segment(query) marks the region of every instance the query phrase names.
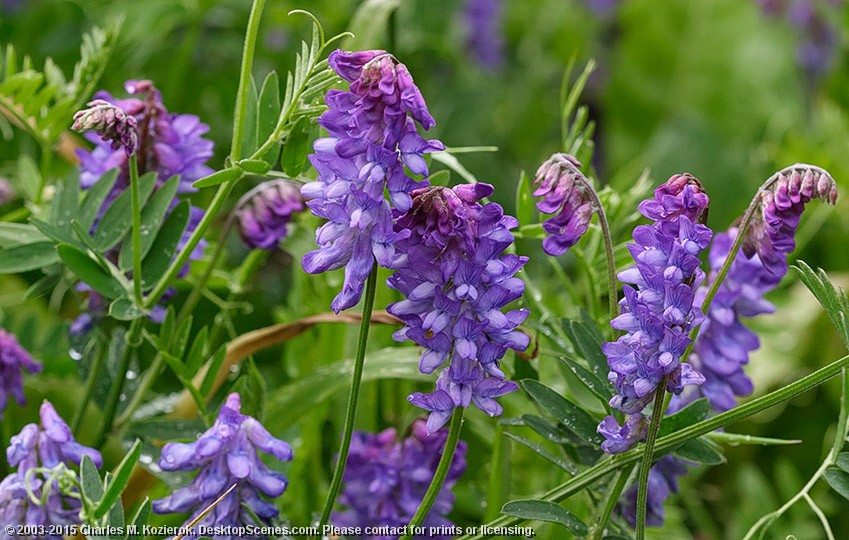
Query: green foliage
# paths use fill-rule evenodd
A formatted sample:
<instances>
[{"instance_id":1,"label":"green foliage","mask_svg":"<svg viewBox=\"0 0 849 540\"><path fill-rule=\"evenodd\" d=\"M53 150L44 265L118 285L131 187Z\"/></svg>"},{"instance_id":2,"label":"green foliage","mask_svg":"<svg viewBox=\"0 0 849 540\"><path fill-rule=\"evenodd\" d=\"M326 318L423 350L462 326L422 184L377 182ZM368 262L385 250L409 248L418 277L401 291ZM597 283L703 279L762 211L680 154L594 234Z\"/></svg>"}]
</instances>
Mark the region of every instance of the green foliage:
<instances>
[{"instance_id":1,"label":"green foliage","mask_svg":"<svg viewBox=\"0 0 849 540\"><path fill-rule=\"evenodd\" d=\"M545 501L531 500L517 500L506 503L502 509L503 514L519 517L530 520L542 521L556 523L562 525L571 532L577 536L582 537L587 535L589 531L587 525L580 520L572 513L557 504Z\"/></svg>"}]
</instances>

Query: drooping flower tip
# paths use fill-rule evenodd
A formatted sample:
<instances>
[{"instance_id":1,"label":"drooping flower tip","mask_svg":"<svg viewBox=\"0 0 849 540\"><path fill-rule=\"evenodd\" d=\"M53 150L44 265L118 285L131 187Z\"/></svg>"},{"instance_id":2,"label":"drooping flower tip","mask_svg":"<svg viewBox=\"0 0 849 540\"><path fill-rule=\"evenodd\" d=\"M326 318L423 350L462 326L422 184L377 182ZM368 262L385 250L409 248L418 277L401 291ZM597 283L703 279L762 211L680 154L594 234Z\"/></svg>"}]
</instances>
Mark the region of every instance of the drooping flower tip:
<instances>
[{"instance_id":1,"label":"drooping flower tip","mask_svg":"<svg viewBox=\"0 0 849 540\"><path fill-rule=\"evenodd\" d=\"M427 435L423 420L416 420L411 427L409 436L400 440L395 429L390 428L376 434L361 432L354 432L343 478L344 484L338 503L346 509L332 514L332 524L341 527L360 527L364 529L369 526L398 527L406 525L415 513L435 473L447 436L446 429ZM454 499L451 489L466 468L465 456L467 448L464 441L459 441L444 484L430 513L422 525L430 527L452 525L445 516L451 511ZM397 536L369 536L369 538L393 539ZM449 538L444 535L436 538Z\"/></svg>"},{"instance_id":2,"label":"drooping flower tip","mask_svg":"<svg viewBox=\"0 0 849 540\"><path fill-rule=\"evenodd\" d=\"M237 207L236 214L240 225L239 232L246 245L252 248L271 250L276 249L280 241L286 237L288 233L287 227L295 214L304 210L305 206L298 187L292 183L285 180L273 180L259 185L245 196Z\"/></svg>"},{"instance_id":3,"label":"drooping flower tip","mask_svg":"<svg viewBox=\"0 0 849 540\"><path fill-rule=\"evenodd\" d=\"M251 513L266 521L279 513L274 504L259 495L275 498L286 490L288 482L282 474L271 470L260 460L257 451L262 451L281 461L291 461L292 448L285 442L274 437L254 418L241 414L241 401L238 393L231 393L223 405L213 426L192 443L170 442L163 447L158 466L165 471L200 471L191 483L168 496L153 502L153 510L157 513L179 513L192 512L192 517L198 514L235 484L237 488L200 521L200 525L258 526ZM248 506L250 511L245 510L244 505Z\"/></svg>"},{"instance_id":4,"label":"drooping flower tip","mask_svg":"<svg viewBox=\"0 0 849 540\"><path fill-rule=\"evenodd\" d=\"M137 122L135 117L129 115L120 107L102 99L94 99L87 104L88 108L77 112L74 116L71 129L80 133L94 131L105 142L109 142L113 150L123 149L128 157L134 152L138 142L136 130Z\"/></svg>"},{"instance_id":5,"label":"drooping flower tip","mask_svg":"<svg viewBox=\"0 0 849 540\"><path fill-rule=\"evenodd\" d=\"M543 223L543 228L549 236L543 240L543 249L550 255L557 256L566 252L570 247L574 246L587 231L593 214L597 210L591 183L580 171L581 163L573 156L561 152L553 155L539 167L535 176L533 196L539 199L536 204L539 211L545 214L557 214Z\"/></svg>"},{"instance_id":6,"label":"drooping flower tip","mask_svg":"<svg viewBox=\"0 0 849 540\"><path fill-rule=\"evenodd\" d=\"M34 360L30 354L20 345L15 335L0 328L0 419L2 419L10 396L14 398L21 407L25 404L23 385L23 373L34 374L39 373L42 369L42 365Z\"/></svg>"},{"instance_id":7,"label":"drooping flower tip","mask_svg":"<svg viewBox=\"0 0 849 540\"><path fill-rule=\"evenodd\" d=\"M706 223L709 210L709 199L702 185L695 177L688 173L673 175L673 176L655 190L653 198L640 203L638 208L641 214L653 221L664 220L673 220L680 215L685 215L691 221L695 223Z\"/></svg>"}]
</instances>

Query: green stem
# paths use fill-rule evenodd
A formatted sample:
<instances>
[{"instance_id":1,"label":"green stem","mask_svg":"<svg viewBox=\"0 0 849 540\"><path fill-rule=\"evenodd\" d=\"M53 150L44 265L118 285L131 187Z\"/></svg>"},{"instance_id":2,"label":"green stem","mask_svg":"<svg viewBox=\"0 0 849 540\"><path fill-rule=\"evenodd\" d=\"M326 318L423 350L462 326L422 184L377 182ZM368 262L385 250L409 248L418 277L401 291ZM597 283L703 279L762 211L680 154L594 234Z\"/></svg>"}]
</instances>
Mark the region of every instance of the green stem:
<instances>
[{"instance_id":1,"label":"green stem","mask_svg":"<svg viewBox=\"0 0 849 540\"><path fill-rule=\"evenodd\" d=\"M49 176L49 172L51 168L54 153L49 143L45 141L41 143L40 176L39 185L33 203L38 204L41 202Z\"/></svg>"},{"instance_id":2,"label":"green stem","mask_svg":"<svg viewBox=\"0 0 849 540\"><path fill-rule=\"evenodd\" d=\"M101 447L108 433L111 432L117 409L126 379L127 372L128 372L133 350L137 346L143 327L144 318L138 318L133 320L127 334L125 347L118 366L112 388L107 398L102 419L95 438L95 447Z\"/></svg>"},{"instance_id":3,"label":"green stem","mask_svg":"<svg viewBox=\"0 0 849 540\"><path fill-rule=\"evenodd\" d=\"M129 164L128 164L131 188L132 214L132 237L133 269L133 286L136 304L140 307L144 305L142 293L141 254L141 214L137 157L135 153L129 157Z\"/></svg>"},{"instance_id":4,"label":"green stem","mask_svg":"<svg viewBox=\"0 0 849 540\"><path fill-rule=\"evenodd\" d=\"M7 449L10 445L10 432L7 419L4 416L0 421L0 446ZM10 471L6 459L0 459L0 473L4 478L9 471Z\"/></svg>"},{"instance_id":5,"label":"green stem","mask_svg":"<svg viewBox=\"0 0 849 540\"><path fill-rule=\"evenodd\" d=\"M85 389L79 407L76 412L71 424L72 431L75 435L79 435L79 429L92 396L102 368L103 364L108 352L109 344L108 339L107 342L99 344L99 348L95 353L93 362L89 368L89 372L87 376Z\"/></svg>"},{"instance_id":6,"label":"green stem","mask_svg":"<svg viewBox=\"0 0 849 540\"><path fill-rule=\"evenodd\" d=\"M115 421L115 425L119 427L125 424L142 403L148 392L159 375L165 360L163 354L157 354L149 367L146 371L142 380L135 392L131 400L124 411Z\"/></svg>"},{"instance_id":7,"label":"green stem","mask_svg":"<svg viewBox=\"0 0 849 540\"><path fill-rule=\"evenodd\" d=\"M607 523L608 522L613 510L618 502L630 476L633 467L626 467L617 473L617 479L611 486L606 496L605 504L597 518L591 535L589 540L601 540Z\"/></svg>"},{"instance_id":8,"label":"green stem","mask_svg":"<svg viewBox=\"0 0 849 540\"><path fill-rule=\"evenodd\" d=\"M319 523L317 528L321 531L327 523L341 486L343 473L346 465L353 429L363 370L365 355L376 291L377 276L378 272L376 262L374 262L366 283L363 308L355 363L353 371L352 383L348 399L343 435L338 455L338 459Z\"/></svg>"},{"instance_id":9,"label":"green stem","mask_svg":"<svg viewBox=\"0 0 849 540\"><path fill-rule=\"evenodd\" d=\"M249 17L244 44L239 83L236 98L230 158L234 163L242 158L242 143L245 126L253 64L254 55L261 17L266 0L254 0Z\"/></svg>"},{"instance_id":10,"label":"green stem","mask_svg":"<svg viewBox=\"0 0 849 540\"><path fill-rule=\"evenodd\" d=\"M176 320L181 320L194 310L194 308L202 295L202 291L214 271L224 252L224 245L227 234L229 232L232 221L229 218L219 235L219 239L208 265L206 269L195 284L180 311Z\"/></svg>"},{"instance_id":11,"label":"green stem","mask_svg":"<svg viewBox=\"0 0 849 540\"><path fill-rule=\"evenodd\" d=\"M663 416L665 390L668 376L664 376L657 388L655 398L651 422L648 431L639 472L638 481L636 526L637 540L643 540L645 536L647 501L648 479L651 467L655 444Z\"/></svg>"},{"instance_id":12,"label":"green stem","mask_svg":"<svg viewBox=\"0 0 849 540\"><path fill-rule=\"evenodd\" d=\"M667 452L687 441L733 423L791 399L819 385L840 373L843 368L849 366L849 356L845 356L828 365L780 389L668 435L657 439L655 446L657 452ZM559 502L588 487L608 475L624 467L639 462L643 454L638 448L630 451L603 459L579 475L568 480L536 498L548 501ZM503 516L486 524L489 527L507 527L524 522L523 518L508 516ZM487 538L491 535L466 535L459 538L466 540Z\"/></svg>"},{"instance_id":13,"label":"green stem","mask_svg":"<svg viewBox=\"0 0 849 540\"><path fill-rule=\"evenodd\" d=\"M503 428L501 424L496 424L496 429L492 452L490 472L488 481L486 507L484 519L489 520L494 519L498 516L501 506L505 503L510 490L510 442L503 434Z\"/></svg>"},{"instance_id":14,"label":"green stem","mask_svg":"<svg viewBox=\"0 0 849 540\"><path fill-rule=\"evenodd\" d=\"M464 407L456 407L453 413L449 431L443 452L431 483L420 505L411 520L407 528L408 533L399 540L409 540L413 538L412 530L421 526L430 511L444 484L454 457L460 434L462 428Z\"/></svg>"}]
</instances>

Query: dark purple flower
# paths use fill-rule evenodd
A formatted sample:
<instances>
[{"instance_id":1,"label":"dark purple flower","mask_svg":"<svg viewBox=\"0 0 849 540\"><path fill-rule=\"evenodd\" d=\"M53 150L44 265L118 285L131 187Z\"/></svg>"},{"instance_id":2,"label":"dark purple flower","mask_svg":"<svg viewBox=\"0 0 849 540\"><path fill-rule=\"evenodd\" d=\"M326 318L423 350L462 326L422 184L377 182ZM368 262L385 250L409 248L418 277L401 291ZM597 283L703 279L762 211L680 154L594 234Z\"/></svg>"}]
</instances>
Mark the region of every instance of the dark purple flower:
<instances>
[{"instance_id":1,"label":"dark purple flower","mask_svg":"<svg viewBox=\"0 0 849 540\"><path fill-rule=\"evenodd\" d=\"M375 527L379 526L402 527L408 524L418 508L436 471L448 435L445 429L428 435L424 421L418 420L413 423L409 437L398 441L395 429L389 428L377 434L358 432L354 434L343 478L344 487L338 502L347 509L333 514L332 523L339 527ZM465 469L466 443L459 441L446 480L423 526L428 527L443 527L453 525L445 516L451 511L454 500L451 490ZM398 535L366 536L384 540L394 540ZM434 538L450 538L454 535L442 535ZM351 538L367 538L364 535Z\"/></svg>"},{"instance_id":2,"label":"dark purple flower","mask_svg":"<svg viewBox=\"0 0 849 540\"><path fill-rule=\"evenodd\" d=\"M241 202L237 205L236 216L239 221L239 230L242 238L246 245L252 248L271 250L276 249L280 241L287 236L287 227L295 214L305 209L298 187L293 183L283 180L272 180L259 185L243 197Z\"/></svg>"},{"instance_id":3,"label":"dark purple flower","mask_svg":"<svg viewBox=\"0 0 849 540\"><path fill-rule=\"evenodd\" d=\"M760 192L761 197L758 215L749 230L743 246L744 251L750 258L755 252L767 270L779 278L787 272L787 254L795 249L795 234L805 205L813 199L818 198L832 205L836 202L838 193L835 181L829 174L821 169L800 164L781 170L776 176L776 180Z\"/></svg>"},{"instance_id":4,"label":"dark purple flower","mask_svg":"<svg viewBox=\"0 0 849 540\"><path fill-rule=\"evenodd\" d=\"M670 455L665 455L650 469L647 490L647 501L646 526L657 527L662 526L665 518L664 504L669 495L679 491L678 478L687 474L688 470L683 461ZM637 486L634 486L623 495L623 501L620 506L619 510L632 527L636 527Z\"/></svg>"},{"instance_id":5,"label":"dark purple flower","mask_svg":"<svg viewBox=\"0 0 849 540\"><path fill-rule=\"evenodd\" d=\"M504 48L503 17L504 7L503 0L466 0L463 10L463 19L466 35L466 45L473 58L482 68L493 71L503 66L505 60L504 55Z\"/></svg>"},{"instance_id":6,"label":"dark purple flower","mask_svg":"<svg viewBox=\"0 0 849 540\"><path fill-rule=\"evenodd\" d=\"M316 239L319 249L305 254L302 267L309 273L320 273L345 267L344 286L331 305L336 312L355 306L360 299L365 281L375 262L387 268L394 258L394 246L406 233L393 231L393 207L401 212L409 210L411 202L410 191L427 183L417 182L405 172L405 165L413 175L428 175L422 154L445 149L440 141L423 139L417 132L416 121L426 130L435 124L406 67L385 51L366 51L350 53L337 50L329 56L330 65L338 74L351 83L349 91L329 90L325 100L330 109L318 120L331 136L316 141L310 159L318 174L318 180L302 186L302 194L313 214L328 221L317 230Z\"/></svg>"},{"instance_id":7,"label":"dark purple flower","mask_svg":"<svg viewBox=\"0 0 849 540\"><path fill-rule=\"evenodd\" d=\"M125 111L119 107L102 99L96 99L86 104L89 108L77 112L74 116L71 129L78 132L95 132L103 142L109 143L112 150L123 149L127 156L132 155L138 142L136 126L137 122L135 117L127 115Z\"/></svg>"},{"instance_id":8,"label":"dark purple flower","mask_svg":"<svg viewBox=\"0 0 849 540\"><path fill-rule=\"evenodd\" d=\"M443 425L457 406L468 407L471 402L491 416L499 415L503 409L493 399L518 388L516 384L505 380L498 362L509 349L524 351L530 339L517 328L529 314L527 308L505 312L501 309L522 296L525 284L515 276L528 259L503 252L514 240L509 230L517 225L516 219L503 215L503 209L495 203L479 204L479 200L492 194L492 186L480 183L449 188L433 186L414 191L411 209L397 219L396 231L404 231L408 236L396 244L395 272L387 281L388 286L401 292L406 299L392 304L386 309L405 323L405 327L394 334L396 340L411 340L424 348L419 367L423 373L431 373L448 361L448 365L438 378L436 391L430 394L415 393L408 398L410 402L432 412L426 427L433 433Z\"/></svg>"},{"instance_id":9,"label":"dark purple flower","mask_svg":"<svg viewBox=\"0 0 849 540\"><path fill-rule=\"evenodd\" d=\"M34 374L38 373L42 370L42 366L32 358L30 354L21 346L14 335L0 328L0 419L1 421L11 395L22 407L26 403L23 388L23 373Z\"/></svg>"},{"instance_id":10,"label":"dark purple flower","mask_svg":"<svg viewBox=\"0 0 849 540\"><path fill-rule=\"evenodd\" d=\"M663 185L656 189L653 198L640 204L639 209L653 224L637 226L633 234L635 242L628 247L637 265L619 273L619 280L627 284L623 288L625 297L619 302L623 313L611 321L612 326L627 333L614 342L605 343L602 347L611 369L609 380L614 384L617 394L609 401L612 406L630 415L640 414L652 400L659 385L666 379L666 390L680 395L684 386L702 384L704 377L688 364L680 360L690 342L689 331L701 322L702 314L694 304L694 291L704 279L698 255L709 243L712 235L711 230L701 223L707 215L709 201L697 179L686 174L673 176ZM609 416L599 425L599 431L608 439L603 446L607 452L616 453L626 450L644 436L644 429L635 429L642 421L629 420L620 428L615 418Z\"/></svg>"},{"instance_id":11,"label":"dark purple flower","mask_svg":"<svg viewBox=\"0 0 849 540\"><path fill-rule=\"evenodd\" d=\"M591 185L579 169L582 165L577 159L567 154L557 153L541 165L536 174L534 182L535 190L533 195L539 199L535 206L544 214L557 214L543 223L543 228L549 236L543 240L543 247L546 253L555 256L561 255L578 242L588 229L592 215L596 210Z\"/></svg>"},{"instance_id":12,"label":"dark purple flower","mask_svg":"<svg viewBox=\"0 0 849 540\"><path fill-rule=\"evenodd\" d=\"M168 496L153 502L153 510L157 513L191 513L190 521L235 484L236 488L205 517L199 522L199 526L260 526L242 506L246 505L259 518L266 521L278 515L277 507L260 495L272 498L278 497L285 491L288 482L282 474L271 470L259 459L258 450L271 455L281 461L291 461L293 452L286 442L275 438L255 419L240 413L240 395L232 392L223 405L213 426L192 443L173 442L164 445L158 465L164 471L199 471L191 483ZM229 535L214 535L215 540L237 538Z\"/></svg>"},{"instance_id":13,"label":"dark purple flower","mask_svg":"<svg viewBox=\"0 0 849 540\"><path fill-rule=\"evenodd\" d=\"M55 469L61 466L79 465L84 456L88 456L98 467L102 466L102 458L99 452L78 443L74 438L70 429L48 401L44 401L40 409L40 425L27 424L18 435L12 437L6 452L9 465L18 469L0 482L0 521L5 525L67 525L80 524L79 514L81 506L78 493L60 492L58 479L49 480L51 474L34 469ZM45 504L35 504L28 495L27 482L31 492L38 498L44 498L44 490L48 490ZM47 535L49 540L62 540L62 535ZM4 532L0 539L15 538Z\"/></svg>"}]
</instances>

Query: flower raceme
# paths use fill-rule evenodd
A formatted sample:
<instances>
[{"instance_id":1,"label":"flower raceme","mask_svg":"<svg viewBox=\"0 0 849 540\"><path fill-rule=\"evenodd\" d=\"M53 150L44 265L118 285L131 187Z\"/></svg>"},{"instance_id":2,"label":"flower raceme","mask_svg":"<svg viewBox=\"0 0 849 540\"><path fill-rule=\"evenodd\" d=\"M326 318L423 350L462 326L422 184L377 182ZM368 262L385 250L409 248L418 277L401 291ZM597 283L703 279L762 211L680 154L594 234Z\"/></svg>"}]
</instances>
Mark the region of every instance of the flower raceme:
<instances>
[{"instance_id":1,"label":"flower raceme","mask_svg":"<svg viewBox=\"0 0 849 540\"><path fill-rule=\"evenodd\" d=\"M313 214L328 221L315 232L319 249L305 254L302 267L309 273L318 273L346 267L343 288L330 305L336 313L359 303L367 276L375 263L388 268L394 257L394 246L407 232L393 230L393 208L400 212L410 210L412 190L428 183L415 181L404 169L417 176L428 176L428 170L423 154L445 149L440 141L423 139L418 133L416 123L429 130L434 124L423 98L406 67L387 52L378 50L351 53L337 50L328 57L331 67L350 84L349 91L329 90L325 100L330 109L318 120L331 136L316 141L310 159L318 174L318 180L302 186L302 194Z\"/></svg>"},{"instance_id":2,"label":"flower raceme","mask_svg":"<svg viewBox=\"0 0 849 540\"><path fill-rule=\"evenodd\" d=\"M59 481L50 474L51 469L60 477L62 467L80 464L84 456L88 456L98 468L103 464L100 452L77 443L69 427L57 413L51 403L44 401L40 409L40 424L27 424L18 435L12 437L6 452L9 465L18 469L0 482L0 522L5 525L69 525L80 524L80 508L79 493L60 493ZM5 531L0 531L0 540L16 538ZM30 492L45 503L36 505L27 493ZM62 536L58 534L44 537L52 540L61 540Z\"/></svg>"},{"instance_id":3,"label":"flower raceme","mask_svg":"<svg viewBox=\"0 0 849 540\"><path fill-rule=\"evenodd\" d=\"M688 333L702 321L702 314L694 302L694 291L704 279L704 273L700 268L699 253L708 246L713 232L702 223L707 215L709 200L698 180L687 174L674 176L655 190L654 198L640 203L639 210L653 224L637 226L633 234L635 242L628 247L637 265L620 273L618 277L624 284L624 297L620 302L622 313L611 322L612 327L628 332L616 341L605 343L602 347L611 369L609 377L617 392L610 402L612 406L631 416L621 428L612 416L604 419L597 429L607 439L601 446L608 453L624 452L645 436L647 420L641 412L651 401L660 385L665 382L665 389L679 395L685 386L701 384L705 378L680 358L691 342Z\"/></svg>"},{"instance_id":4,"label":"flower raceme","mask_svg":"<svg viewBox=\"0 0 849 540\"><path fill-rule=\"evenodd\" d=\"M291 182L284 180L272 180L261 184L245 195L237 206L236 215L239 222L239 231L244 243L251 248L258 249L272 250L276 249L280 241L287 236L288 232L287 228L294 215L304 210L304 204L298 188Z\"/></svg>"},{"instance_id":5,"label":"flower raceme","mask_svg":"<svg viewBox=\"0 0 849 540\"><path fill-rule=\"evenodd\" d=\"M436 471L447 436L447 431L443 429L433 434L428 434L423 420L417 420L412 424L410 436L399 440L395 429L390 428L376 434L355 432L343 479L344 487L338 502L347 509L333 514L332 523L338 527L402 527L408 524L418 508ZM466 443L459 441L444 484L430 513L422 524L427 527L444 527L453 524L445 517L451 510L455 498L450 490L465 470ZM367 536L383 540L392 540L397 536Z\"/></svg>"},{"instance_id":6,"label":"flower raceme","mask_svg":"<svg viewBox=\"0 0 849 540\"><path fill-rule=\"evenodd\" d=\"M405 327L394 334L396 340L411 340L424 348L419 367L423 373L431 373L448 361L437 380L435 392L429 394L415 393L408 398L410 402L432 412L426 425L429 432L435 432L447 421L455 407L468 407L471 402L491 416L499 415L503 408L493 399L518 388L516 384L506 380L498 362L510 348L522 352L529 344L529 337L517 329L528 315L528 309L501 311L506 305L522 297L525 284L515 275L527 261L526 257L502 253L514 241L509 229L518 225L514 217L504 215L502 207L494 203L480 204L479 200L492 194L492 186L479 183L448 188L435 186L414 191L411 209L397 220L396 229L406 231L406 237L397 243L393 274L387 281L388 286L401 292L406 299L392 304L386 309L405 323Z\"/></svg>"},{"instance_id":7,"label":"flower raceme","mask_svg":"<svg viewBox=\"0 0 849 540\"><path fill-rule=\"evenodd\" d=\"M38 373L42 370L42 366L32 358L30 354L19 344L16 336L0 328L0 420L4 419L3 414L8 404L9 396L13 397L22 407L25 403L23 384L23 373L34 374Z\"/></svg>"},{"instance_id":8,"label":"flower raceme","mask_svg":"<svg viewBox=\"0 0 849 540\"><path fill-rule=\"evenodd\" d=\"M171 442L163 447L158 466L165 471L200 471L190 484L153 503L153 511L160 514L190 512L193 519L235 484L235 489L198 523L207 526L262 526L252 518L251 513L264 521L279 515L277 508L259 494L274 498L280 496L287 488L287 480L281 474L271 470L258 458L257 449L282 461L289 461L293 458L291 447L285 442L275 438L255 419L240 413L241 402L239 394L231 393L223 405L213 426L192 443ZM217 540L231 537L215 536Z\"/></svg>"},{"instance_id":9,"label":"flower raceme","mask_svg":"<svg viewBox=\"0 0 849 540\"><path fill-rule=\"evenodd\" d=\"M546 253L553 256L561 255L577 243L587 231L593 214L597 209L592 188L588 180L580 171L581 163L571 155L558 153L542 164L537 171L534 181L535 190L533 196L539 198L536 204L538 210L544 214L557 214L543 222L543 228L549 236L543 240L543 248Z\"/></svg>"}]
</instances>

